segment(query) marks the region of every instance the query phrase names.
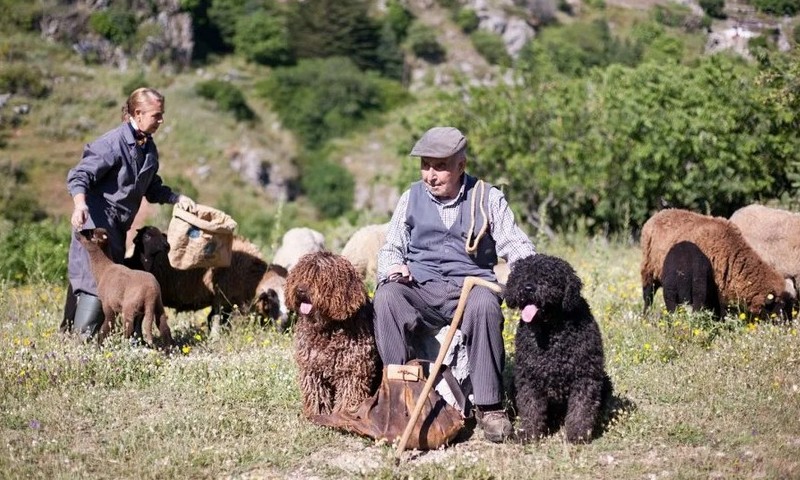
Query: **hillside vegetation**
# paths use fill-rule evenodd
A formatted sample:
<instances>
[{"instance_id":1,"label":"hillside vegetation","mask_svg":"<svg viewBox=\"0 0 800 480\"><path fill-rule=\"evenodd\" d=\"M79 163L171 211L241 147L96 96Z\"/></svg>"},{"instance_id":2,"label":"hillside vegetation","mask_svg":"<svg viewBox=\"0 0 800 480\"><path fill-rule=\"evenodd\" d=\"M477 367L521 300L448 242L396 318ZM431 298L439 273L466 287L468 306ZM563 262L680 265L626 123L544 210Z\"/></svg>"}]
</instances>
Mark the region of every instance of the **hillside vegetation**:
<instances>
[{"instance_id":1,"label":"hillside vegetation","mask_svg":"<svg viewBox=\"0 0 800 480\"><path fill-rule=\"evenodd\" d=\"M493 17L470 2L387 2L382 9L364 1L249 2L210 0L159 5L149 10L138 3L113 3L69 16L69 6L32 5L4 0L15 14L3 21L1 93L6 92L0 119L2 136L1 167L12 174L2 198L4 217L12 222L64 217L70 207L62 181L86 142L117 123L120 105L131 88L145 84L161 89L167 96L167 123L158 136L165 178L205 203L233 208L246 233L272 245L278 236L264 234L262 228L275 224L279 205L282 229L301 222L326 230L338 223L353 224L386 219L401 187L414 177L414 164L404 159L412 140L431 124L452 123L470 135L473 171L504 187L525 224L548 231L633 232L662 202L723 215L752 200L792 202L797 166L795 102L796 49L782 52L775 31L767 30L750 40L749 59L730 54L706 55L707 29L736 17L746 7L767 26L771 14L796 14L789 2L758 0L748 4L707 1L686 5L669 1L628 4L618 1L572 1L488 2L506 17ZM485 24L521 18L536 28L536 37L510 57L500 37ZM195 39L189 60L178 54L189 47L167 34L176 21L188 19ZM163 56L144 55L153 42L163 43ZM794 44L794 20L778 33ZM150 219L162 223L168 211Z\"/></svg>"}]
</instances>

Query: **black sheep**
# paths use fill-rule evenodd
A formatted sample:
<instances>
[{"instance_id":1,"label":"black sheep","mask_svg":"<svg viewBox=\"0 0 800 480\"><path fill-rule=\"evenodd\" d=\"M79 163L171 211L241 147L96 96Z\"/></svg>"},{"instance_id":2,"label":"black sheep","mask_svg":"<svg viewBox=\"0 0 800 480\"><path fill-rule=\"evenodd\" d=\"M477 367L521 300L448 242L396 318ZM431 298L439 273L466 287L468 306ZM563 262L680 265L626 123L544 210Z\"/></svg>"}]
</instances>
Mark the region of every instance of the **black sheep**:
<instances>
[{"instance_id":1,"label":"black sheep","mask_svg":"<svg viewBox=\"0 0 800 480\"><path fill-rule=\"evenodd\" d=\"M681 241L673 246L666 255L662 271L662 281L664 301L668 312L674 312L679 304L689 304L695 313L704 308L713 312L716 318L721 318L721 310L718 291L714 279L714 272L710 261L697 245L688 241Z\"/></svg>"}]
</instances>

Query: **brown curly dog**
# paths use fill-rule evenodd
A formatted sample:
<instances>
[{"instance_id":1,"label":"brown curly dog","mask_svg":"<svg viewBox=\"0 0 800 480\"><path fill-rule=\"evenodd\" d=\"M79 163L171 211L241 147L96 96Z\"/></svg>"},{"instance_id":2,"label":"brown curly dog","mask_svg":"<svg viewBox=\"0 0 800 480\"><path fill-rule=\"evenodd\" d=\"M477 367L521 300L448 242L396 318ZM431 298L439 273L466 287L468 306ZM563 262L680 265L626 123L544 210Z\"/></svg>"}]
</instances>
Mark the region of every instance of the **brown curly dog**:
<instances>
[{"instance_id":1,"label":"brown curly dog","mask_svg":"<svg viewBox=\"0 0 800 480\"><path fill-rule=\"evenodd\" d=\"M286 282L285 296L287 308L298 315L294 339L295 357L299 370L299 384L303 405L303 414L308 418L318 415L356 409L364 399L372 395L379 385L382 369L375 344L372 324L373 310L365 287L357 271L345 257L325 251L305 254L289 272Z\"/></svg>"}]
</instances>

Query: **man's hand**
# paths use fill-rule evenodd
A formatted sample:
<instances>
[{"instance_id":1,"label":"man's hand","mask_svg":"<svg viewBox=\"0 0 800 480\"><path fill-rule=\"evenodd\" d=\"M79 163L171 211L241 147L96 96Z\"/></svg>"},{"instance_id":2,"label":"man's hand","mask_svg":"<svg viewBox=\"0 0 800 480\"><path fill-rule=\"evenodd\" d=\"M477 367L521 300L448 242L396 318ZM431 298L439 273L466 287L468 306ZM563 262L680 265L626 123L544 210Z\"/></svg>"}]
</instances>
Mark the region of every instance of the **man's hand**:
<instances>
[{"instance_id":1,"label":"man's hand","mask_svg":"<svg viewBox=\"0 0 800 480\"><path fill-rule=\"evenodd\" d=\"M408 267L405 263L401 265L394 265L390 267L385 282L411 283L413 280L412 276Z\"/></svg>"}]
</instances>

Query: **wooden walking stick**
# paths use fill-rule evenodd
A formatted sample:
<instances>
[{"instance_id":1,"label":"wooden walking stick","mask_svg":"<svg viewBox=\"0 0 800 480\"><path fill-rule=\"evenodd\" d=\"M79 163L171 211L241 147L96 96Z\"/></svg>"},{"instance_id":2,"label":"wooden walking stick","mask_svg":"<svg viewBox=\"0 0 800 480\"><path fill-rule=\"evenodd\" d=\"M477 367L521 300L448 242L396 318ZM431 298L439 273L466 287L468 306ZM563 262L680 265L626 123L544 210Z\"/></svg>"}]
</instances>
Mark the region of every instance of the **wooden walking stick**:
<instances>
[{"instance_id":1,"label":"wooden walking stick","mask_svg":"<svg viewBox=\"0 0 800 480\"><path fill-rule=\"evenodd\" d=\"M449 329L442 343L437 357L434 364L430 368L429 375L406 426L395 453L396 460L399 460L403 452L427 398L434 384L439 371L458 327L465 308L468 294L474 285L479 285L484 286L498 293L502 293L502 288L496 284L477 277L470 276L465 278L455 313Z\"/></svg>"}]
</instances>

